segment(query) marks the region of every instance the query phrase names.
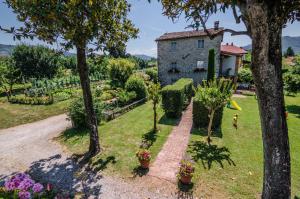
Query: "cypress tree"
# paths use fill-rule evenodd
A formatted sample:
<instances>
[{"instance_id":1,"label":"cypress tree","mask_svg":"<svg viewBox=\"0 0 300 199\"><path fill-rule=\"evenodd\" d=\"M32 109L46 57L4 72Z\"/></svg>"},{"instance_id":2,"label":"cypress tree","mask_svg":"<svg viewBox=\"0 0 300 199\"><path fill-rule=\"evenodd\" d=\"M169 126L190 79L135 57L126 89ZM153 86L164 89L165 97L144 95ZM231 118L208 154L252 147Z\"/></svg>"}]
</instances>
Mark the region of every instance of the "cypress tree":
<instances>
[{"instance_id":1,"label":"cypress tree","mask_svg":"<svg viewBox=\"0 0 300 199\"><path fill-rule=\"evenodd\" d=\"M209 52L208 66L207 77L207 81L210 81L214 79L215 77L215 53L214 49L210 49Z\"/></svg>"}]
</instances>

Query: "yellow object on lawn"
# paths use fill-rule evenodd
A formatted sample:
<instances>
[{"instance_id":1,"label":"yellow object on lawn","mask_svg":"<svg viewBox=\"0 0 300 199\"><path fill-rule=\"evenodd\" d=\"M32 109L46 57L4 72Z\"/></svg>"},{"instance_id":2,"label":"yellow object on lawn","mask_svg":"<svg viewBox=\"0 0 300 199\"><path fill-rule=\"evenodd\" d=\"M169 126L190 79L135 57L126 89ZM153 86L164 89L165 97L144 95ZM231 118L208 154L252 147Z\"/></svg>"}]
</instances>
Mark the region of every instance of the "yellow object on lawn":
<instances>
[{"instance_id":1,"label":"yellow object on lawn","mask_svg":"<svg viewBox=\"0 0 300 199\"><path fill-rule=\"evenodd\" d=\"M231 99L230 104L231 108L233 108L237 110L241 111L242 109L237 103L236 101L232 100Z\"/></svg>"}]
</instances>

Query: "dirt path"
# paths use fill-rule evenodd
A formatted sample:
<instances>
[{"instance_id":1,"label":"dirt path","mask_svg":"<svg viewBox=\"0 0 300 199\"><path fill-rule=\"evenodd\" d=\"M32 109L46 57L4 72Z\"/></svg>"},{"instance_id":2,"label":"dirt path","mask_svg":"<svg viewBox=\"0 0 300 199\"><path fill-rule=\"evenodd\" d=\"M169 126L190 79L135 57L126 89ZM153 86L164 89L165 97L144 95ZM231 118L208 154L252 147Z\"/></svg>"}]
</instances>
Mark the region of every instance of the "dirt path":
<instances>
[{"instance_id":1,"label":"dirt path","mask_svg":"<svg viewBox=\"0 0 300 199\"><path fill-rule=\"evenodd\" d=\"M36 122L0 130L0 186L7 177L19 172L27 172L36 180L43 183L50 183L60 190L64 190L69 193L82 193L81 198L126 199L142 199L146 198L157 199L169 199L178 198L178 193L175 193L177 187L171 184L167 186L165 182L156 181L156 179L146 178L145 177L132 180L121 179L107 176L102 176L100 172L95 173L86 168L82 168L73 160L69 154L65 153L60 145L51 140L67 128L71 126L70 122L66 120L67 116L63 114Z\"/></svg>"},{"instance_id":2,"label":"dirt path","mask_svg":"<svg viewBox=\"0 0 300 199\"><path fill-rule=\"evenodd\" d=\"M10 128L0 130L0 159L1 165L0 170L0 174L7 175L16 172L24 171L30 166L32 162L48 157L58 154L62 153L62 149L56 144L51 141L52 138L57 136L63 131L67 128L71 126L70 122L66 120L67 116L64 114L52 117L39 121Z\"/></svg>"},{"instance_id":3,"label":"dirt path","mask_svg":"<svg viewBox=\"0 0 300 199\"><path fill-rule=\"evenodd\" d=\"M172 131L159 154L153 164L151 165L149 175L175 183L177 180L176 175L178 171L178 167L180 162L184 156L188 145L190 134L192 127L192 102L187 108L187 110L183 114L180 122L178 126L174 127Z\"/></svg>"}]
</instances>

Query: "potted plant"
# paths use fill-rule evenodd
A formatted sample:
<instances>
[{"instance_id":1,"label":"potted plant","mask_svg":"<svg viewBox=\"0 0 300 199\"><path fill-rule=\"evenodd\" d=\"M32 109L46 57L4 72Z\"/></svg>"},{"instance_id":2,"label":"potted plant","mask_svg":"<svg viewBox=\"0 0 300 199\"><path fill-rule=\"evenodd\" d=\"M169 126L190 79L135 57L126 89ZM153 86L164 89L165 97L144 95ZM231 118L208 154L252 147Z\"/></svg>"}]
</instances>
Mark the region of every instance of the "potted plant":
<instances>
[{"instance_id":1,"label":"potted plant","mask_svg":"<svg viewBox=\"0 0 300 199\"><path fill-rule=\"evenodd\" d=\"M182 160L180 163L180 164L179 170L178 177L181 182L181 183L186 184L190 184L195 170L195 168L192 162L188 160Z\"/></svg>"},{"instance_id":2,"label":"potted plant","mask_svg":"<svg viewBox=\"0 0 300 199\"><path fill-rule=\"evenodd\" d=\"M136 157L137 156L140 163L141 167L145 169L149 168L150 161L151 159L151 155L149 150L145 149L141 149L136 153Z\"/></svg>"}]
</instances>

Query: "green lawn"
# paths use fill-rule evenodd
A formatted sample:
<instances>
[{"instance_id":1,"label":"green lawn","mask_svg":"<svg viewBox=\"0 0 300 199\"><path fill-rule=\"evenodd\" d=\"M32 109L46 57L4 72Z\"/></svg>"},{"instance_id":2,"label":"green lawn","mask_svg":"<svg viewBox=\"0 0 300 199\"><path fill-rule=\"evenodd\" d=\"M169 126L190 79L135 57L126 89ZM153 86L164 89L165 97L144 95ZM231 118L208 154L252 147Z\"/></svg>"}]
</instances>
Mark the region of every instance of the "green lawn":
<instances>
[{"instance_id":1,"label":"green lawn","mask_svg":"<svg viewBox=\"0 0 300 199\"><path fill-rule=\"evenodd\" d=\"M51 105L29 105L11 104L7 102L6 98L1 98L0 103L0 129L2 129L15 126L22 124L28 123L43 119L66 112L67 106L68 108L69 101L66 101L55 103Z\"/></svg>"},{"instance_id":2,"label":"green lawn","mask_svg":"<svg viewBox=\"0 0 300 199\"><path fill-rule=\"evenodd\" d=\"M153 161L165 142L169 133L171 132L172 128L176 123L176 120L164 118L162 109L159 109L159 125L160 131L156 135L151 132L153 125L153 112L151 102L146 103L112 121L103 124L99 127L100 143L103 150L100 156L93 159L93 166L98 170L102 170L107 173L117 175L122 175L122 177L131 177L134 169L139 165L135 154L139 147L143 139L146 139L154 144L148 149L152 152L152 161ZM59 138L68 148L72 153L83 153L87 151L89 138L88 134L84 131L77 130L68 130Z\"/></svg>"},{"instance_id":3,"label":"green lawn","mask_svg":"<svg viewBox=\"0 0 300 199\"><path fill-rule=\"evenodd\" d=\"M262 143L259 114L256 100L252 97L248 97L244 99L240 98L234 98L242 108L242 111L237 111L226 108L224 112L222 127L221 131L213 137L213 142L211 148L205 144L206 138L203 131L195 130L192 133L189 149L189 153L196 161L196 172L194 182L196 182L196 193L205 188L205 186L214 187L216 191L225 192L229 197L236 198L251 198L258 197L262 187L263 164ZM287 108L290 112L288 118L289 136L291 149L292 171L292 191L294 195L300 196L300 160L299 156L300 146L300 133L299 129L300 121L300 96L296 97L286 97ZM238 126L238 130L235 130L232 125L232 118L235 113L239 113Z\"/></svg>"},{"instance_id":4,"label":"green lawn","mask_svg":"<svg viewBox=\"0 0 300 199\"><path fill-rule=\"evenodd\" d=\"M237 111L225 108L221 133L216 134L213 138L212 148L205 144L206 138L203 131L194 130L191 136L190 145L188 151L197 159L194 190L197 195L201 195L200 191L204 189L207 185L211 190L217 191L231 198L258 198L261 191L263 166L262 153L262 143L260 129L260 123L257 105L257 102L253 96L245 98L234 98L243 109L242 111ZM148 135L147 137L153 141L153 145L150 149L153 155L153 161L166 139L176 121L164 118L160 118L160 124L161 132L158 133L156 139L150 132L152 128L152 109L150 102L140 106L118 118L110 122L102 124L99 128L100 138L100 142L103 148L102 154L92 160L95 168L109 174L119 175L123 177L128 177L132 176L132 172L138 164L135 153L138 149L142 139L143 135ZM293 195L300 195L300 163L299 154L295 151L300 151L300 137L299 133L300 115L300 97L286 97L287 107L290 113L288 118L292 165L292 189ZM72 153L82 153L87 151L88 143L88 136L86 132L82 131L68 130L59 138L68 148ZM239 127L236 131L232 126L232 118L235 113L239 114ZM164 114L160 108L159 112L160 117Z\"/></svg>"}]
</instances>

